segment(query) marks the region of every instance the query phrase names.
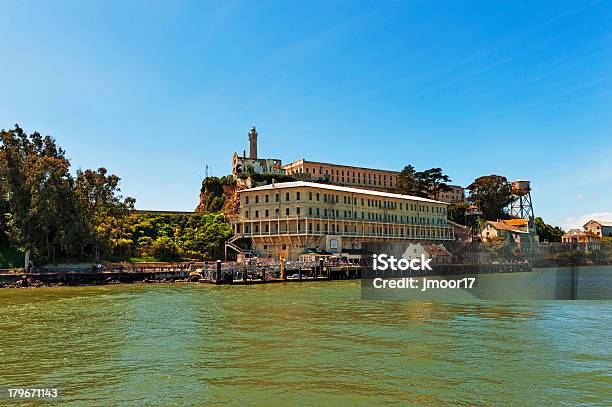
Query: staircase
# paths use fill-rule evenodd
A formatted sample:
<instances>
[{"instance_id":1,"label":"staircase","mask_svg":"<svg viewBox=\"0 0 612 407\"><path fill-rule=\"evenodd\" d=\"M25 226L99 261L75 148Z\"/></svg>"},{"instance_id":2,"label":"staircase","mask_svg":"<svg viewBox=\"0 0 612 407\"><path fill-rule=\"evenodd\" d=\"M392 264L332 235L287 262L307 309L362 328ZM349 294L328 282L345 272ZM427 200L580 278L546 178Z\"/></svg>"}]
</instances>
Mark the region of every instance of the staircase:
<instances>
[{"instance_id":1,"label":"staircase","mask_svg":"<svg viewBox=\"0 0 612 407\"><path fill-rule=\"evenodd\" d=\"M239 254L242 254L245 258L249 258L256 257L256 253L249 249L244 249L237 245L235 242L240 239L244 236L238 233L233 235L230 239L225 242L225 257L227 261L228 248L233 250Z\"/></svg>"}]
</instances>

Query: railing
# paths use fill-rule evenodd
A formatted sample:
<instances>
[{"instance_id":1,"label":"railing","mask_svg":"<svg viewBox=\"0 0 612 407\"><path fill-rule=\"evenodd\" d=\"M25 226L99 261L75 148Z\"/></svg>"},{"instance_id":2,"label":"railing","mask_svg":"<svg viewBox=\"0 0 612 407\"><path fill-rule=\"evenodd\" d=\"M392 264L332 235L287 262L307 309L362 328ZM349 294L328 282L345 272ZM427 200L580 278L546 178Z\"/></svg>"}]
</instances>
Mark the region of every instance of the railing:
<instances>
[{"instance_id":1,"label":"railing","mask_svg":"<svg viewBox=\"0 0 612 407\"><path fill-rule=\"evenodd\" d=\"M269 281L282 281L311 280L345 278L359 278L361 266L348 263L324 262L322 266L320 260L304 261L284 261L283 265L284 275L281 271L281 262L274 260L258 261L254 264L244 263L221 263L199 270L202 277L202 282L207 282L219 284L244 283L261 283Z\"/></svg>"},{"instance_id":2,"label":"railing","mask_svg":"<svg viewBox=\"0 0 612 407\"><path fill-rule=\"evenodd\" d=\"M433 235L419 234L381 233L375 233L345 232L341 230L331 231L333 230L324 231L288 230L280 230L278 231L271 231L267 232L263 231L255 232L241 233L242 237L257 237L280 236L314 236L337 235L352 237L375 238L409 239L449 240L454 240L453 233L440 236Z\"/></svg>"},{"instance_id":3,"label":"railing","mask_svg":"<svg viewBox=\"0 0 612 407\"><path fill-rule=\"evenodd\" d=\"M392 221L389 219L384 220L382 219L378 220L355 217L347 217L339 216L302 214L300 215L295 215L283 216L279 215L275 216L266 216L242 218L234 221L236 223L276 222L280 221L283 222L301 220L305 220L318 222L322 221L335 222L348 222L362 224L371 224L388 225L412 227L451 227L448 223L444 224L437 224L417 221L413 222Z\"/></svg>"}]
</instances>

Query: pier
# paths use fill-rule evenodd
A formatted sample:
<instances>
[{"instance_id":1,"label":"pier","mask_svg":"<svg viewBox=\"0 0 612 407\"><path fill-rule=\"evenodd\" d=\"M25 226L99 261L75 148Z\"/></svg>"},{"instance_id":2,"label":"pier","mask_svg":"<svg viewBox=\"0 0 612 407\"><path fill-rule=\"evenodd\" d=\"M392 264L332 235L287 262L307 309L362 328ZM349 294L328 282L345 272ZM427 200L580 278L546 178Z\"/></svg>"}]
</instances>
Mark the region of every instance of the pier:
<instances>
[{"instance_id":1,"label":"pier","mask_svg":"<svg viewBox=\"0 0 612 407\"><path fill-rule=\"evenodd\" d=\"M284 264L280 262L253 265L236 263L223 263L219 261L214 266L201 270L202 278L197 282L211 284L226 284L239 285L290 282L317 281L344 280L361 279L363 273L371 268L361 264L349 264L327 263L320 260L309 262L288 262ZM434 276L488 274L526 272L532 272L532 266L528 263L503 263L499 264L450 264L436 265L434 271L411 272L411 276Z\"/></svg>"},{"instance_id":2,"label":"pier","mask_svg":"<svg viewBox=\"0 0 612 407\"><path fill-rule=\"evenodd\" d=\"M202 278L197 282L212 284L224 284L241 285L271 283L317 281L360 279L363 266L352 264L341 264L325 263L321 261L295 262L270 262L263 264L223 263L219 261L213 266L201 270Z\"/></svg>"},{"instance_id":3,"label":"pier","mask_svg":"<svg viewBox=\"0 0 612 407\"><path fill-rule=\"evenodd\" d=\"M245 263L224 263L219 260L215 263L183 264L155 263L145 264L116 264L105 269L87 268L80 269L72 268L59 268L38 270L29 273L0 272L0 287L19 287L53 285L97 285L127 283L182 282L194 282L219 285L247 285L273 283L294 283L318 281L351 280L371 277L370 267L362 264L328 262L317 261L289 262L271 261L264 263L251 264ZM428 276L489 274L523 272L532 272L532 266L528 263L504 263L502 264L450 264L436 265L434 271L411 272L410 276L417 277Z\"/></svg>"}]
</instances>

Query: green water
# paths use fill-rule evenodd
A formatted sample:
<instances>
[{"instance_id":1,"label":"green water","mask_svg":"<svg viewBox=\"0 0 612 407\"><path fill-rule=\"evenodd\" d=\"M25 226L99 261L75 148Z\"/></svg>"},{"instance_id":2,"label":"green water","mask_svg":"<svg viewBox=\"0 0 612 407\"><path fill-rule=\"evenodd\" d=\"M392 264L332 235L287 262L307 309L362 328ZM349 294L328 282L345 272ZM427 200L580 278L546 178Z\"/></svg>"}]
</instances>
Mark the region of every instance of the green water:
<instances>
[{"instance_id":1,"label":"green water","mask_svg":"<svg viewBox=\"0 0 612 407\"><path fill-rule=\"evenodd\" d=\"M469 406L612 405L610 301L567 301L508 304L485 302L450 304L442 302L386 302L362 300L359 281L281 284L239 287L186 284L164 285L127 285L0 290L0 386L60 387L64 405L317 405L346 406L384 404L435 406Z\"/></svg>"}]
</instances>

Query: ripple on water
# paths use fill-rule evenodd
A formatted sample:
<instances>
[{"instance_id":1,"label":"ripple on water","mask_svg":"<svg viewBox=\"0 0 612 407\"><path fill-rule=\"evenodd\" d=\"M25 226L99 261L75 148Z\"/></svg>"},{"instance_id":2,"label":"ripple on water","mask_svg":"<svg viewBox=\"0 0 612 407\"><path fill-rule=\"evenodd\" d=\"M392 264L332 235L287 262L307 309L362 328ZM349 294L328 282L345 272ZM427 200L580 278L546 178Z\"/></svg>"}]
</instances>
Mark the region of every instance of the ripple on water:
<instances>
[{"instance_id":1,"label":"ripple on water","mask_svg":"<svg viewBox=\"0 0 612 407\"><path fill-rule=\"evenodd\" d=\"M261 405L298 404L368 405L389 402L422 405L609 405L610 354L609 303L494 304L482 302L463 304L361 301L359 282L335 282L239 287L220 287L201 285L127 285L0 291L0 386L57 386L64 389L66 404L113 404L188 405L208 403Z\"/></svg>"}]
</instances>

